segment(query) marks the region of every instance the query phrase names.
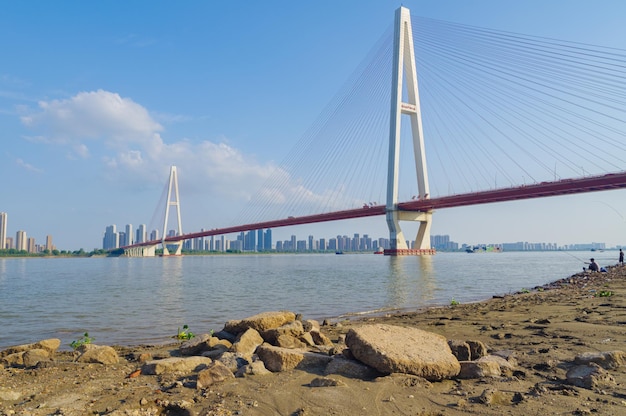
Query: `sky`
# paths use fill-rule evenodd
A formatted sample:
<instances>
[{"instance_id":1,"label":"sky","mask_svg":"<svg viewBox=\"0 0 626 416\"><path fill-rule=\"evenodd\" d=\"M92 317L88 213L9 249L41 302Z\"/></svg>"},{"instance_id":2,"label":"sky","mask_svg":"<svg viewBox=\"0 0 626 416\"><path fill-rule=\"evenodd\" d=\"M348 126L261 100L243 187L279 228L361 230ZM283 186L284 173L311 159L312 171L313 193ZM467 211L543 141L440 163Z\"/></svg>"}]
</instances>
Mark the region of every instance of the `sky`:
<instances>
[{"instance_id":1,"label":"sky","mask_svg":"<svg viewBox=\"0 0 626 416\"><path fill-rule=\"evenodd\" d=\"M293 144L308 128L385 31L393 24L394 12L401 2L360 0L301 2L271 1L210 2L190 1L178 4L148 1L119 2L44 1L1 2L0 8L0 174L3 178L0 196L0 212L8 213L8 237L22 230L42 244L49 233L58 249L101 248L105 226L150 223L165 185L170 164L181 167L183 230L189 232L223 226L285 156ZM432 234L447 234L458 243L553 242L560 244L603 242L610 246L626 245L626 190L443 210L434 214ZM508 2L497 0L404 0L401 4L420 16L470 25L626 49L626 2L569 0ZM309 234L327 238L340 234L367 233L374 237L388 236L384 217L366 220L274 231L275 239L295 234L302 240Z\"/></svg>"}]
</instances>

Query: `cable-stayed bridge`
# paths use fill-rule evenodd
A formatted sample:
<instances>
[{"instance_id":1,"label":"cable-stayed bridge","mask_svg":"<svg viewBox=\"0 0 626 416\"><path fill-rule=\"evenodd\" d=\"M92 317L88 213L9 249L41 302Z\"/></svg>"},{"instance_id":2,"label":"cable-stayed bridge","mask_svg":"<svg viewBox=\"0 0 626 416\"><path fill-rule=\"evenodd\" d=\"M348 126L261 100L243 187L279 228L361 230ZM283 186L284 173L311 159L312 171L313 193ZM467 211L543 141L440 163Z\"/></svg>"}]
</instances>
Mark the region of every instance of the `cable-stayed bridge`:
<instances>
[{"instance_id":1,"label":"cable-stayed bridge","mask_svg":"<svg viewBox=\"0 0 626 416\"><path fill-rule=\"evenodd\" d=\"M277 166L232 225L186 234L181 233L177 175L171 173L163 232L165 236L170 206L176 207L179 234L125 248L130 255L151 255L157 245L178 247L187 239L269 228L385 215L390 234L389 255L430 253L429 236L434 209L626 188L626 87L626 52L622 50L523 35L412 17L405 7L396 11L393 33L382 39L349 82L296 145L283 164ZM420 225L413 249L407 246L399 221L417 221Z\"/></svg>"}]
</instances>

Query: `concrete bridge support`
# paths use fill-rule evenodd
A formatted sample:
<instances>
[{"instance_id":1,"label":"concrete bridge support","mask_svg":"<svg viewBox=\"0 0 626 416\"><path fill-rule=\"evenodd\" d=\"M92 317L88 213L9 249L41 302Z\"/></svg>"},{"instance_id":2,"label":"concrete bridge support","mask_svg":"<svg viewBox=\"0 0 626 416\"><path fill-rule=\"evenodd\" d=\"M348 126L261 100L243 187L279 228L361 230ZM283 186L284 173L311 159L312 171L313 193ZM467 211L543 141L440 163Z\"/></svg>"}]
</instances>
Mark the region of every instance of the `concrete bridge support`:
<instances>
[{"instance_id":1,"label":"concrete bridge support","mask_svg":"<svg viewBox=\"0 0 626 416\"><path fill-rule=\"evenodd\" d=\"M152 245L148 246L140 246L124 249L124 255L128 257L152 257L156 256L156 245Z\"/></svg>"},{"instance_id":2,"label":"concrete bridge support","mask_svg":"<svg viewBox=\"0 0 626 416\"><path fill-rule=\"evenodd\" d=\"M429 189L425 155L417 76L415 61L410 14L409 9L402 7L396 10L395 22L394 55L392 81L392 92L390 118L389 153L386 212L386 219L390 234L390 248L383 253L389 255L396 255L435 254L430 245L430 228L432 216L432 211L422 212L398 211L398 186L400 151L401 117L406 114L410 118L414 153L418 184L419 199L429 199ZM414 250L407 247L406 241L400 226L400 220L409 221L420 221L420 226L414 244ZM403 102L403 92L408 100Z\"/></svg>"}]
</instances>

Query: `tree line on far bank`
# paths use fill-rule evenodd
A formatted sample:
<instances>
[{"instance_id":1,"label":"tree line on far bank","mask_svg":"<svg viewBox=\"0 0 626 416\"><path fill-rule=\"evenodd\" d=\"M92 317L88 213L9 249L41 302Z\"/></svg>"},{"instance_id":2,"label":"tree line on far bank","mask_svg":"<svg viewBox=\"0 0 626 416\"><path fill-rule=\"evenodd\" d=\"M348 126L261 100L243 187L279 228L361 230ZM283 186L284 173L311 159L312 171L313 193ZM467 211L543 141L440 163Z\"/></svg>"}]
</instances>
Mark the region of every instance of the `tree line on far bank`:
<instances>
[{"instance_id":1,"label":"tree line on far bank","mask_svg":"<svg viewBox=\"0 0 626 416\"><path fill-rule=\"evenodd\" d=\"M90 252L86 252L82 248L74 251L64 250L44 250L41 252L35 253L31 253L25 250L9 249L0 249L0 257L89 257L97 255L106 255L108 254L107 250L101 249L95 249Z\"/></svg>"}]
</instances>

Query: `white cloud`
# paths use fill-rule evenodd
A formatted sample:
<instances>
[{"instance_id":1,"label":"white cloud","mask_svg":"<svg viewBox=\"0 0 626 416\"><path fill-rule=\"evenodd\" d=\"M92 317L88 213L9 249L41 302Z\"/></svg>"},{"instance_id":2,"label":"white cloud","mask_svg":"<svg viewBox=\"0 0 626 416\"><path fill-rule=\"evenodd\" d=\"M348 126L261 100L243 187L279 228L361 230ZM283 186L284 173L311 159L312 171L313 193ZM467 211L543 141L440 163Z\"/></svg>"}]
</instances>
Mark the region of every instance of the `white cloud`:
<instances>
[{"instance_id":1,"label":"white cloud","mask_svg":"<svg viewBox=\"0 0 626 416\"><path fill-rule=\"evenodd\" d=\"M188 192L206 193L243 200L248 200L270 176L278 174L289 183L288 175L272 163L259 163L254 157L247 155L223 141L216 143L206 140L198 143L183 139L166 143L161 136L163 128L151 115L147 109L130 99L108 91L99 90L90 92L82 92L65 100L40 101L36 111L24 111L21 121L37 134L24 138L35 143L65 146L74 158L98 157L102 162L106 177L110 180L132 186L142 186L162 182L171 165L177 165L180 172L179 181L185 185ZM267 195L275 201L288 199L289 195L276 196L271 194ZM303 192L295 184L292 188L294 192Z\"/></svg>"},{"instance_id":2,"label":"white cloud","mask_svg":"<svg viewBox=\"0 0 626 416\"><path fill-rule=\"evenodd\" d=\"M26 162L20 158L16 159L16 164L20 167L28 171L36 173L43 173L43 170L36 167Z\"/></svg>"},{"instance_id":3,"label":"white cloud","mask_svg":"<svg viewBox=\"0 0 626 416\"><path fill-rule=\"evenodd\" d=\"M140 143L149 142L154 134L162 130L161 125L152 119L146 109L128 98L123 98L118 94L100 90L91 92L82 92L68 99L63 100L43 101L38 102L39 112L32 112L21 117L22 123L28 127L46 132L45 136L51 141L60 144L73 144L80 143L86 140L102 140L108 145L114 147L122 147L129 143Z\"/></svg>"}]
</instances>

